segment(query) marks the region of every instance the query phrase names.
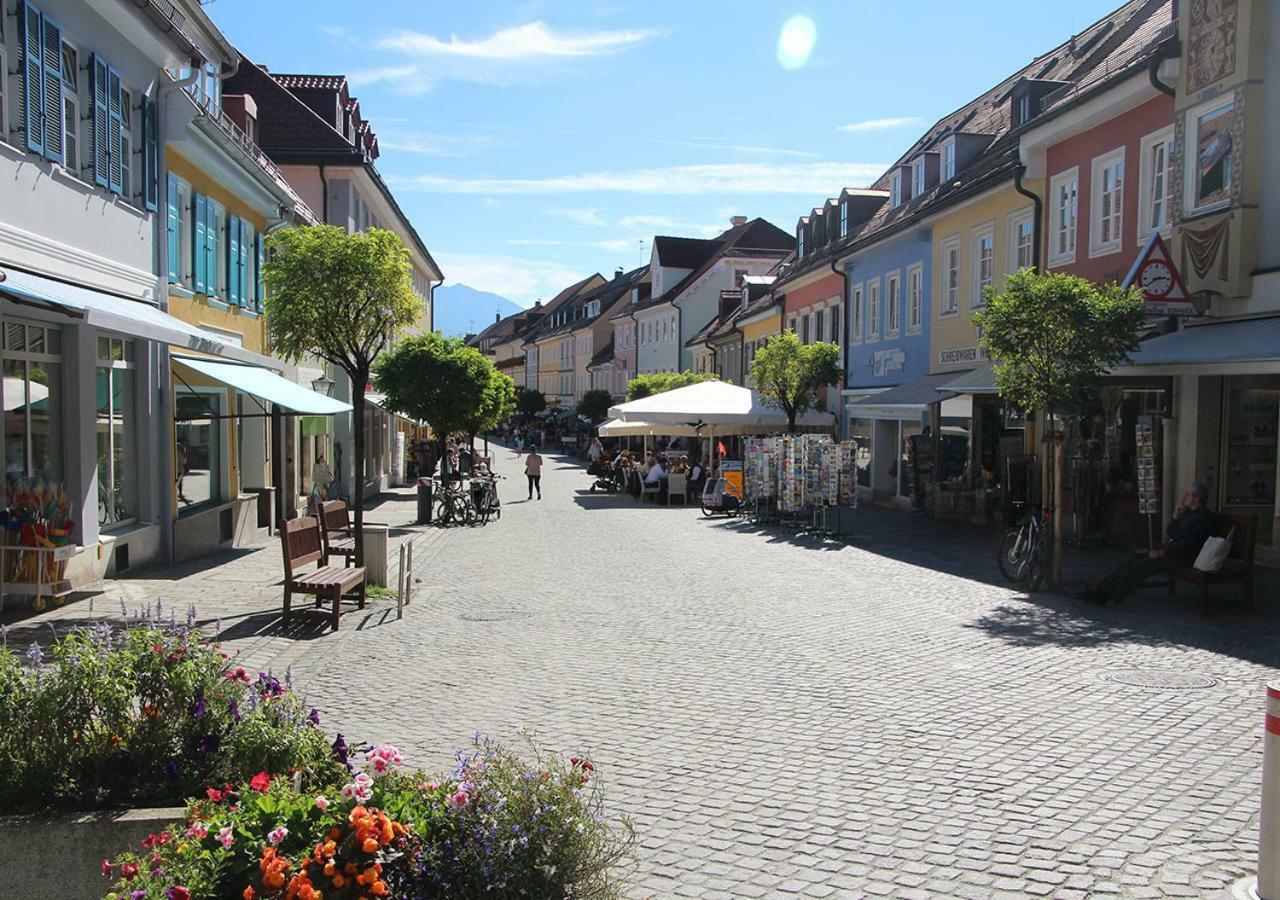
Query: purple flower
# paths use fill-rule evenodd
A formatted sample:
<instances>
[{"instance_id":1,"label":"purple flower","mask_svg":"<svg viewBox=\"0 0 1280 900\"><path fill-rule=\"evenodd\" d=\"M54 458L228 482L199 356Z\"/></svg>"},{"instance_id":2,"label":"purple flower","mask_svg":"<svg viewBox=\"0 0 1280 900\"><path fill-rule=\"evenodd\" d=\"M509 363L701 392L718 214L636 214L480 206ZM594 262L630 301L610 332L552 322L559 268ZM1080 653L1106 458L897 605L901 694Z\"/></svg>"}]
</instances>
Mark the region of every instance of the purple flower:
<instances>
[{"instance_id":1,"label":"purple flower","mask_svg":"<svg viewBox=\"0 0 1280 900\"><path fill-rule=\"evenodd\" d=\"M203 755L207 755L217 750L220 745L220 738L216 735L206 735L199 739L196 746L197 751Z\"/></svg>"},{"instance_id":2,"label":"purple flower","mask_svg":"<svg viewBox=\"0 0 1280 900\"><path fill-rule=\"evenodd\" d=\"M354 771L349 759L349 750L342 733L338 733L332 745L332 748L336 759L347 768L348 771Z\"/></svg>"},{"instance_id":3,"label":"purple flower","mask_svg":"<svg viewBox=\"0 0 1280 900\"><path fill-rule=\"evenodd\" d=\"M130 896L131 900L145 900L146 894L146 890L136 890L131 892Z\"/></svg>"},{"instance_id":4,"label":"purple flower","mask_svg":"<svg viewBox=\"0 0 1280 900\"><path fill-rule=\"evenodd\" d=\"M191 711L192 717L197 718L202 717L206 711L206 703L205 699L202 695L197 697L192 706Z\"/></svg>"},{"instance_id":5,"label":"purple flower","mask_svg":"<svg viewBox=\"0 0 1280 900\"><path fill-rule=\"evenodd\" d=\"M320 717L317 708L312 707L308 716L308 718L312 725L318 727L320 724Z\"/></svg>"},{"instance_id":6,"label":"purple flower","mask_svg":"<svg viewBox=\"0 0 1280 900\"><path fill-rule=\"evenodd\" d=\"M228 701L230 714L231 714L233 721L238 722L241 720L241 714L236 700L233 698Z\"/></svg>"},{"instance_id":7,"label":"purple flower","mask_svg":"<svg viewBox=\"0 0 1280 900\"><path fill-rule=\"evenodd\" d=\"M24 659L33 666L38 666L42 664L44 657L44 652L38 642L33 642L23 654Z\"/></svg>"}]
</instances>

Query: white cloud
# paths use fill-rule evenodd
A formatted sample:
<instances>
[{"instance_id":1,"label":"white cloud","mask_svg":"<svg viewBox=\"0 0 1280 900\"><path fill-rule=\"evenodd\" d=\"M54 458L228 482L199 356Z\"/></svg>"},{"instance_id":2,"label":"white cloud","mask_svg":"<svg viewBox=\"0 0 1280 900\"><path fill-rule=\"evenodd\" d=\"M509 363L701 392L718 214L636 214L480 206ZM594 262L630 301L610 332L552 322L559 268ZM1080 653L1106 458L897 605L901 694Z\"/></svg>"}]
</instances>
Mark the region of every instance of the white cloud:
<instances>
[{"instance_id":1,"label":"white cloud","mask_svg":"<svg viewBox=\"0 0 1280 900\"><path fill-rule=\"evenodd\" d=\"M379 146L384 151L390 150L417 155L447 158L460 158L469 156L478 151L501 146L504 143L495 137L484 135L436 134L400 134L393 131L390 135L379 133Z\"/></svg>"},{"instance_id":2,"label":"white cloud","mask_svg":"<svg viewBox=\"0 0 1280 900\"><path fill-rule=\"evenodd\" d=\"M523 61L553 58L591 57L616 53L638 44L658 34L653 29L637 29L571 33L554 31L539 21L500 30L487 37L476 40L464 40L453 34L447 41L422 32L405 30L394 33L378 41L381 47L417 56L461 58L475 60Z\"/></svg>"},{"instance_id":3,"label":"white cloud","mask_svg":"<svg viewBox=\"0 0 1280 900\"><path fill-rule=\"evenodd\" d=\"M728 226L728 214L725 214L725 225L691 223L682 221L673 217L661 215L628 215L619 220L619 226L629 230L647 233L670 233L687 235L691 233L709 237L722 233Z\"/></svg>"},{"instance_id":4,"label":"white cloud","mask_svg":"<svg viewBox=\"0 0 1280 900\"><path fill-rule=\"evenodd\" d=\"M530 306L539 298L548 299L567 286L580 280L590 273L556 262L499 255L442 252L435 253L448 277L448 283L465 284L475 289L497 293L525 306Z\"/></svg>"},{"instance_id":5,"label":"white cloud","mask_svg":"<svg viewBox=\"0 0 1280 900\"><path fill-rule=\"evenodd\" d=\"M568 219L584 227L603 227L607 224L605 218L597 208L579 208L577 209L564 209L550 210L554 214Z\"/></svg>"},{"instance_id":6,"label":"white cloud","mask_svg":"<svg viewBox=\"0 0 1280 900\"><path fill-rule=\"evenodd\" d=\"M651 143L702 148L720 151L728 151L748 156L779 156L795 158L817 158L818 154L814 152L757 145L736 144L722 139L693 137L688 139L649 138Z\"/></svg>"},{"instance_id":7,"label":"white cloud","mask_svg":"<svg viewBox=\"0 0 1280 900\"><path fill-rule=\"evenodd\" d=\"M838 126L838 131L853 133L862 133L884 131L910 126L923 124L923 119L913 117L900 117L865 120Z\"/></svg>"},{"instance_id":8,"label":"white cloud","mask_svg":"<svg viewBox=\"0 0 1280 900\"><path fill-rule=\"evenodd\" d=\"M736 163L692 165L613 172L607 171L529 178L464 178L434 175L387 177L398 187L441 193L476 194L556 194L580 192L612 192L675 195L740 194L777 194L826 195L835 187L871 182L884 171L884 164L823 162L786 165L762 163Z\"/></svg>"}]
</instances>

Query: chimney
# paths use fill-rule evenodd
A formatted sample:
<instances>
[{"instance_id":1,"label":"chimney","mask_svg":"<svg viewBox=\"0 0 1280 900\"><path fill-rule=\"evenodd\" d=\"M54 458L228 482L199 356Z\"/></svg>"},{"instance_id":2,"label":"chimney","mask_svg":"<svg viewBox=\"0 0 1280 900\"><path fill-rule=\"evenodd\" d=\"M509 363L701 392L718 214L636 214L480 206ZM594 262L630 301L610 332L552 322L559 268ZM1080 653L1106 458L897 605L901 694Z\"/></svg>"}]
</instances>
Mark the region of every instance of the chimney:
<instances>
[{"instance_id":1,"label":"chimney","mask_svg":"<svg viewBox=\"0 0 1280 900\"><path fill-rule=\"evenodd\" d=\"M542 305L542 301L539 299L535 301L535 309L540 309Z\"/></svg>"},{"instance_id":2,"label":"chimney","mask_svg":"<svg viewBox=\"0 0 1280 900\"><path fill-rule=\"evenodd\" d=\"M617 280L621 279L625 275L623 267L617 267L615 272L614 279Z\"/></svg>"},{"instance_id":3,"label":"chimney","mask_svg":"<svg viewBox=\"0 0 1280 900\"><path fill-rule=\"evenodd\" d=\"M748 220L746 216L740 215L731 216L730 222L733 227L741 226L746 224Z\"/></svg>"},{"instance_id":4,"label":"chimney","mask_svg":"<svg viewBox=\"0 0 1280 900\"><path fill-rule=\"evenodd\" d=\"M501 312L495 312L495 324L500 323L502 319Z\"/></svg>"}]
</instances>

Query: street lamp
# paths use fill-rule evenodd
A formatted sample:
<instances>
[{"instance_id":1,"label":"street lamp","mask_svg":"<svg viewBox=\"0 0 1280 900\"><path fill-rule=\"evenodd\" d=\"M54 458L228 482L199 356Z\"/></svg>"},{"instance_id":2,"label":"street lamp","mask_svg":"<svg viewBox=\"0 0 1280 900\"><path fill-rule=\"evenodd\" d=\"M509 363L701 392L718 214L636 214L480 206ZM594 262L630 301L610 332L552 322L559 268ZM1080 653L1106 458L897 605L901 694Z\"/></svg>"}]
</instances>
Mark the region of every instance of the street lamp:
<instances>
[{"instance_id":1,"label":"street lamp","mask_svg":"<svg viewBox=\"0 0 1280 900\"><path fill-rule=\"evenodd\" d=\"M320 377L312 380L311 385L313 390L317 393L327 397L332 396L335 383L332 379L328 378L327 374L322 373Z\"/></svg>"}]
</instances>

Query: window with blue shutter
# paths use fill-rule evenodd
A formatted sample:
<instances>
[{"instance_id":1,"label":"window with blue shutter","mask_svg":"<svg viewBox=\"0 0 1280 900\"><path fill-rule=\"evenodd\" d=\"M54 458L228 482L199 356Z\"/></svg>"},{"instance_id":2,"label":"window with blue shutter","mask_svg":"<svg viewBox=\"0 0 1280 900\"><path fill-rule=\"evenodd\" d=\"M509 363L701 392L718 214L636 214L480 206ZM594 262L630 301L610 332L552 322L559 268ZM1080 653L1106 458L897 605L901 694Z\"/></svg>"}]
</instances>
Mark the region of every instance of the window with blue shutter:
<instances>
[{"instance_id":1,"label":"window with blue shutter","mask_svg":"<svg viewBox=\"0 0 1280 900\"><path fill-rule=\"evenodd\" d=\"M64 125L61 30L55 22L46 15L42 17L43 55L43 90L42 94L44 129L44 155L52 161L62 163L64 159L63 147Z\"/></svg>"},{"instance_id":2,"label":"window with blue shutter","mask_svg":"<svg viewBox=\"0 0 1280 900\"><path fill-rule=\"evenodd\" d=\"M251 309L255 308L254 300L251 286L249 282L250 266L250 255L253 244L254 233L250 222L242 219L240 223L239 262L240 293L241 305Z\"/></svg>"},{"instance_id":3,"label":"window with blue shutter","mask_svg":"<svg viewBox=\"0 0 1280 900\"><path fill-rule=\"evenodd\" d=\"M23 76L23 107L26 145L29 150L43 155L45 151L45 138L46 134L43 99L43 17L38 8L29 3L24 3L22 11L22 28L21 43L23 58L22 68Z\"/></svg>"},{"instance_id":4,"label":"window with blue shutter","mask_svg":"<svg viewBox=\"0 0 1280 900\"><path fill-rule=\"evenodd\" d=\"M167 266L169 283L180 283L180 224L181 220L180 195L177 178L171 172L167 177Z\"/></svg>"},{"instance_id":5,"label":"window with blue shutter","mask_svg":"<svg viewBox=\"0 0 1280 900\"><path fill-rule=\"evenodd\" d=\"M264 310L265 290L264 271L266 234L255 234L256 250L256 274L255 297L255 309L260 312Z\"/></svg>"},{"instance_id":6,"label":"window with blue shutter","mask_svg":"<svg viewBox=\"0 0 1280 900\"><path fill-rule=\"evenodd\" d=\"M109 189L118 194L124 190L124 167L128 162L122 158L123 111L121 100L121 82L118 72L108 66L106 80L108 112L107 135L107 144L109 156Z\"/></svg>"},{"instance_id":7,"label":"window with blue shutter","mask_svg":"<svg viewBox=\"0 0 1280 900\"><path fill-rule=\"evenodd\" d=\"M205 229L204 262L206 273L207 294L212 297L218 297L220 289L218 251L221 211L212 199L206 197L205 214Z\"/></svg>"},{"instance_id":8,"label":"window with blue shutter","mask_svg":"<svg viewBox=\"0 0 1280 900\"><path fill-rule=\"evenodd\" d=\"M108 97L110 66L97 54L92 57L90 65L92 108L90 144L92 156L93 179L96 184L105 188L110 188L109 170L111 158L114 152L108 139L110 112Z\"/></svg>"},{"instance_id":9,"label":"window with blue shutter","mask_svg":"<svg viewBox=\"0 0 1280 900\"><path fill-rule=\"evenodd\" d=\"M233 305L241 305L242 300L240 291L242 278L240 269L242 257L240 251L240 218L234 215L230 215L226 232L225 245L227 281L227 302Z\"/></svg>"},{"instance_id":10,"label":"window with blue shutter","mask_svg":"<svg viewBox=\"0 0 1280 900\"><path fill-rule=\"evenodd\" d=\"M207 213L209 205L207 199L204 195L196 193L193 202L194 213L193 218L194 226L192 230L192 252L194 277L193 284L193 290L197 293L209 293L205 248L207 241Z\"/></svg>"},{"instance_id":11,"label":"window with blue shutter","mask_svg":"<svg viewBox=\"0 0 1280 900\"><path fill-rule=\"evenodd\" d=\"M152 211L158 211L158 192L159 188L158 167L157 118L157 105L155 99L144 95L142 103L143 153L143 194L145 209Z\"/></svg>"}]
</instances>

